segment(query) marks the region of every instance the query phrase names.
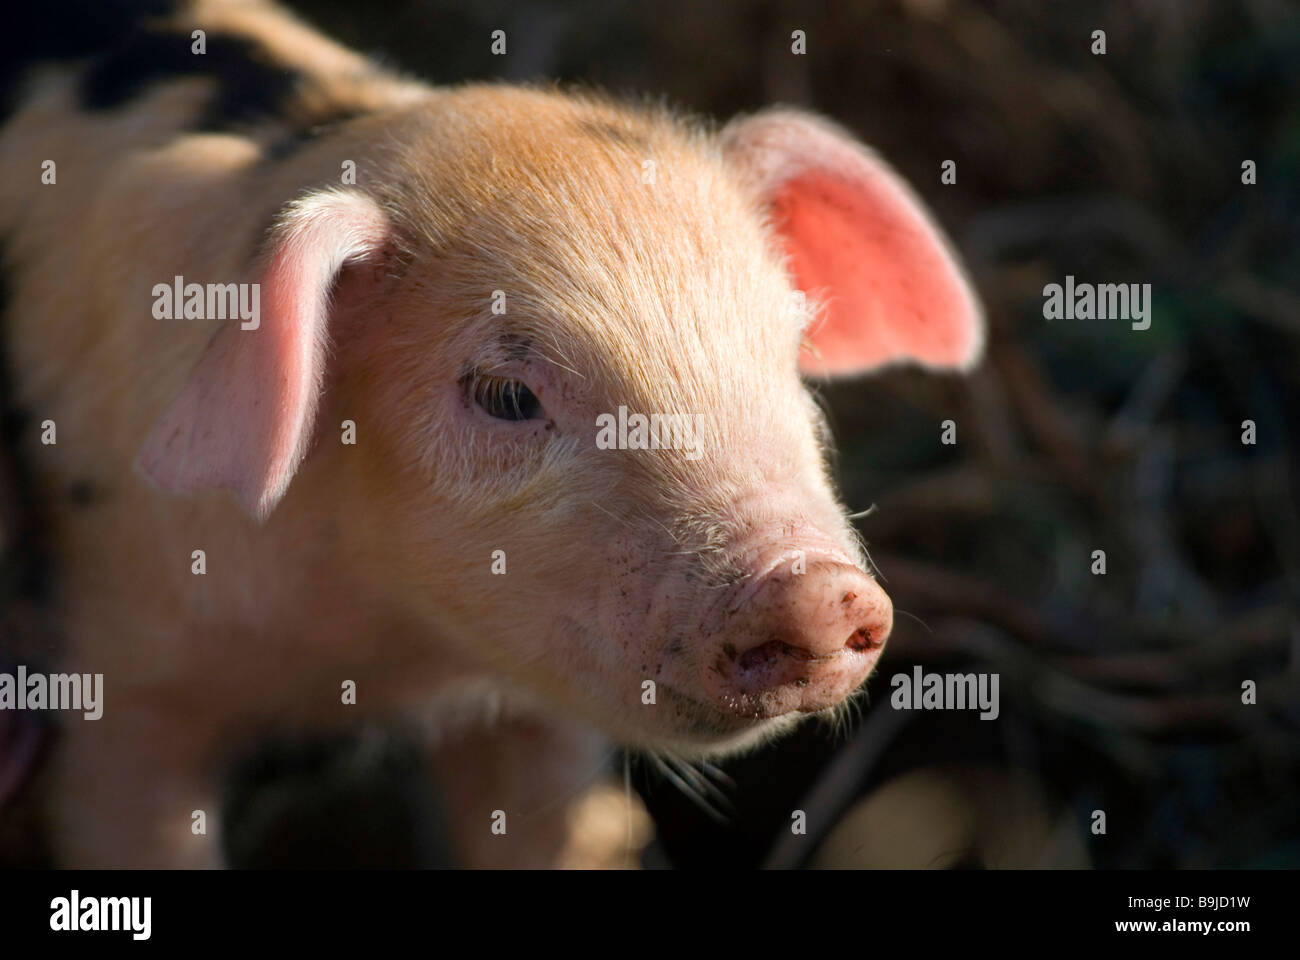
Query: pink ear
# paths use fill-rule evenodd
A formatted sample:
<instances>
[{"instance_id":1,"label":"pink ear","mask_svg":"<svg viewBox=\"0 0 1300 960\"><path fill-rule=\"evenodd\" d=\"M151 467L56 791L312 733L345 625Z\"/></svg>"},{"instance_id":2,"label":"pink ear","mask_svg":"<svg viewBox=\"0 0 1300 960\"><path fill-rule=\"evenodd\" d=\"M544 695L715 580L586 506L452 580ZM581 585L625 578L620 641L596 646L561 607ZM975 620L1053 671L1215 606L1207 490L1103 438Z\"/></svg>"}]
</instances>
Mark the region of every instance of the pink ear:
<instances>
[{"instance_id":1,"label":"pink ear","mask_svg":"<svg viewBox=\"0 0 1300 960\"><path fill-rule=\"evenodd\" d=\"M331 286L343 264L377 253L388 234L388 220L374 200L358 192L325 191L291 203L274 230L261 277L259 325L245 329L239 320L229 321L211 340L180 392L153 427L137 459L137 468L165 491L183 493L220 488L231 490L252 517L264 521L283 495L307 448L319 397L328 335L327 322Z\"/></svg>"},{"instance_id":2,"label":"pink ear","mask_svg":"<svg viewBox=\"0 0 1300 960\"><path fill-rule=\"evenodd\" d=\"M895 362L913 361L929 367L966 369L976 362L983 347L983 320L976 297L944 238L907 185L878 158L841 129L824 120L796 110L776 109L731 122L722 132L723 149L748 182L762 194L782 243L793 281L822 308L805 335L814 350L800 351L800 369L811 375L852 374Z\"/></svg>"}]
</instances>

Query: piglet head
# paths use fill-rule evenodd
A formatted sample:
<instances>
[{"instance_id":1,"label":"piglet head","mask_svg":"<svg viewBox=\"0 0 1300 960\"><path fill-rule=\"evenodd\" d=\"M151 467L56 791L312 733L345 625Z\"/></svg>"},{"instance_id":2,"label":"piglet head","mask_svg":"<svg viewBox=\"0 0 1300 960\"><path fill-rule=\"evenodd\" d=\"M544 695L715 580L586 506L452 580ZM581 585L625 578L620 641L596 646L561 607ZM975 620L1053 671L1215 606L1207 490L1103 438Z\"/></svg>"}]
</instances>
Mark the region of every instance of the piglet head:
<instances>
[{"instance_id":1,"label":"piglet head","mask_svg":"<svg viewBox=\"0 0 1300 960\"><path fill-rule=\"evenodd\" d=\"M846 700L869 675L892 628L892 604L865 567L863 551L828 481L826 423L803 378L861 373L898 361L962 370L977 360L983 333L977 302L942 236L898 177L842 130L807 114L783 109L739 120L716 133L668 115L559 94L473 87L444 95L403 121L371 192L285 218L269 257L272 312L257 340L212 344L182 396L161 421L142 461L157 484L179 491L225 486L272 529L292 517L330 509L341 556L391 623L405 623L532 698L586 718L628 743L708 750L737 747ZM358 423L356 449L307 454L309 426L323 402ZM384 266L339 287L338 273L376 256Z\"/></svg>"}]
</instances>

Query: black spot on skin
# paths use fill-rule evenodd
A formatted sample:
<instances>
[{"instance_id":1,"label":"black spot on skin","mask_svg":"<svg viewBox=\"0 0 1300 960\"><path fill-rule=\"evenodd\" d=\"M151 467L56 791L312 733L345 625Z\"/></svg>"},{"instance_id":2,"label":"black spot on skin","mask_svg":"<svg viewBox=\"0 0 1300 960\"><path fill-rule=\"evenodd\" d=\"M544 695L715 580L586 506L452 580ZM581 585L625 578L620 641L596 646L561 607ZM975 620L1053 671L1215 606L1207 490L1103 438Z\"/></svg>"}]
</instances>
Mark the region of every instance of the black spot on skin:
<instances>
[{"instance_id":1,"label":"black spot on skin","mask_svg":"<svg viewBox=\"0 0 1300 960\"><path fill-rule=\"evenodd\" d=\"M5 10L4 27L0 32L0 124L18 104L22 81L32 67L41 63L76 60L93 56L122 43L142 21L171 14L179 4L175 0L47 0L36 3L13 3Z\"/></svg>"},{"instance_id":2,"label":"black spot on skin","mask_svg":"<svg viewBox=\"0 0 1300 960\"><path fill-rule=\"evenodd\" d=\"M24 5L6 14L5 30L0 33L0 123L19 105L23 80L32 66L47 62L89 61L79 81L79 105L90 112L121 108L157 84L182 77L209 76L217 88L192 129L201 132L223 132L268 118L292 118L294 128L267 149L272 163L359 114L354 108L328 107L309 117L301 115L302 105L294 102L303 80L298 70L279 62L256 40L233 34L208 31L205 54L192 53L191 26L166 22L168 17L190 6L182 0L54 0Z\"/></svg>"},{"instance_id":3,"label":"black spot on skin","mask_svg":"<svg viewBox=\"0 0 1300 960\"><path fill-rule=\"evenodd\" d=\"M147 91L153 84L188 76L210 77L218 87L194 127L199 131L219 132L284 113L301 81L299 72L275 61L261 45L247 38L221 33L207 33L205 54L194 54L189 31L146 29L135 31L122 45L95 60L82 75L79 90L82 108L92 112L119 108Z\"/></svg>"}]
</instances>

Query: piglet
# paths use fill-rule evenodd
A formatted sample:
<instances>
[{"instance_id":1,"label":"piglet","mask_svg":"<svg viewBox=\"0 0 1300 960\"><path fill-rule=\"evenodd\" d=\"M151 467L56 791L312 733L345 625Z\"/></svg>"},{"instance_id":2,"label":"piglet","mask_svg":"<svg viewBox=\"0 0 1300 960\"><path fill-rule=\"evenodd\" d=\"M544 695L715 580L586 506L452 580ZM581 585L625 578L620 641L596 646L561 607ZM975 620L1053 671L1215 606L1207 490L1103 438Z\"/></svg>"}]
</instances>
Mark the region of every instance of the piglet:
<instances>
[{"instance_id":1,"label":"piglet","mask_svg":"<svg viewBox=\"0 0 1300 960\"><path fill-rule=\"evenodd\" d=\"M267 4L212 1L137 24L104 24L98 50L28 51L19 100L0 133L0 225L11 292L3 320L18 402L31 414L22 452L43 497L57 573L40 640L54 668L104 674L103 717L66 716L48 768L48 822L59 861L73 866L220 865L220 783L232 756L266 731L325 729L415 715L430 736L459 862L476 866L552 864L566 841L565 799L597 775L610 742L690 759L744 749L846 701L870 674L891 631L892 609L827 478L827 426L805 383L905 363L964 371L982 350L978 302L942 235L898 175L842 128L799 109L770 109L716 128L669 111L595 96L497 85L432 88L383 72ZM207 55L192 55L194 29L204 30ZM41 183L45 160L57 164L57 182Z\"/></svg>"}]
</instances>

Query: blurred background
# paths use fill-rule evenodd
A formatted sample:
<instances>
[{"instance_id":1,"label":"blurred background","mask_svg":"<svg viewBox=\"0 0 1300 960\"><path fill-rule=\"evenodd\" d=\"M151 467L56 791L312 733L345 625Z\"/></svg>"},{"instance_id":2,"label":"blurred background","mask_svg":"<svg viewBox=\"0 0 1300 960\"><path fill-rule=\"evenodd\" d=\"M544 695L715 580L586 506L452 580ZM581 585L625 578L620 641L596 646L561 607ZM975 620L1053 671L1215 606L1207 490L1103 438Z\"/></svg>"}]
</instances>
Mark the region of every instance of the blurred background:
<instances>
[{"instance_id":1,"label":"blurred background","mask_svg":"<svg viewBox=\"0 0 1300 960\"><path fill-rule=\"evenodd\" d=\"M850 509L877 508L858 523L898 611L893 637L861 711L841 729L808 723L792 738L709 772L701 803L650 762L632 757L627 770L655 825L635 824L643 866L1300 867L1300 443L1300 15L1300 5L1279 0L1133 0L1127 3L975 0L505 2L501 0L293 0L288 5L345 43L437 84L487 78L578 83L667 102L717 119L779 101L825 112L875 147L916 187L965 256L992 326L987 362L968 380L900 370L823 390L839 446L838 479ZM417 773L420 752L399 735L365 733L341 740L267 746L231 784L231 855L245 865L438 862L445 844L425 815L436 803ZM925 671L999 673L1002 715L988 723L973 712L889 710L890 675ZM1152 284L1152 327L1135 333L1124 320L1044 320L1043 286L1078 281ZM324 850L312 824L335 834L343 809L366 828ZM595 829L603 816L627 828L618 805L589 811ZM490 33L507 31L508 57L490 55ZM945 419L959 425L955 447L937 442ZM791 835L793 809L807 811L808 834ZM793 30L806 31L807 55L790 53ZM956 184L940 183L943 161L956 160ZM1245 680L1258 684L1257 705L1241 704ZM1106 834L1091 833L1093 810L1106 811ZM1105 30L1106 55L1092 54L1093 30ZM1106 551L1106 574L1092 574L1093 550ZM1242 444L1243 420L1255 421L1257 442ZM1242 184L1243 161L1254 161L1257 183Z\"/></svg>"}]
</instances>

